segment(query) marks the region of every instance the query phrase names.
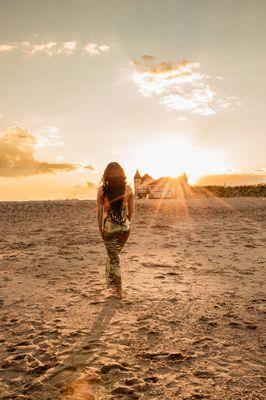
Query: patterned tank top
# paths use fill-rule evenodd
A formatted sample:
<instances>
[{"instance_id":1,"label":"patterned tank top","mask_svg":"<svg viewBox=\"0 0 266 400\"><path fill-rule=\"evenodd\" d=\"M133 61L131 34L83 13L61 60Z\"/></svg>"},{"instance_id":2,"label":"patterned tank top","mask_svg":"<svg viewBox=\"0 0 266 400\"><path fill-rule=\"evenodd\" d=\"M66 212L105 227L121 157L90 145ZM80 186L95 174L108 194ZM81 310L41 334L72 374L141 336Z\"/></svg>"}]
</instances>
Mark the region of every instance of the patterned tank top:
<instances>
[{"instance_id":1,"label":"patterned tank top","mask_svg":"<svg viewBox=\"0 0 266 400\"><path fill-rule=\"evenodd\" d=\"M128 214L127 204L124 198L121 212L118 211L111 208L110 203L107 197L104 198L104 203L105 219L115 223L122 224L124 224L127 218Z\"/></svg>"}]
</instances>

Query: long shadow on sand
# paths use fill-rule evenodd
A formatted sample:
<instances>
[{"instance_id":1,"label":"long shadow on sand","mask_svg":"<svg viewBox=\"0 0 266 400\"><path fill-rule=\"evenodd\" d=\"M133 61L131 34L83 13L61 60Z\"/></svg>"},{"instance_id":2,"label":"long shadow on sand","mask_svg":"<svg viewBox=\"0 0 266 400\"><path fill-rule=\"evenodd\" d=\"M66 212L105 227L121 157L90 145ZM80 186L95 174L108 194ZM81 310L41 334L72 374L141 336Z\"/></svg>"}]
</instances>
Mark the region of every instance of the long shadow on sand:
<instances>
[{"instance_id":1,"label":"long shadow on sand","mask_svg":"<svg viewBox=\"0 0 266 400\"><path fill-rule=\"evenodd\" d=\"M92 367L92 363L97 366L97 360L99 351L103 351L107 344L101 339L104 333L117 311L122 306L119 300L113 297L109 297L102 303L102 309L94 321L90 331L70 349L69 353L66 357L61 365L54 368L47 377L47 383L50 385L60 387L69 385L79 379L83 372L87 372L88 373Z\"/></svg>"}]
</instances>

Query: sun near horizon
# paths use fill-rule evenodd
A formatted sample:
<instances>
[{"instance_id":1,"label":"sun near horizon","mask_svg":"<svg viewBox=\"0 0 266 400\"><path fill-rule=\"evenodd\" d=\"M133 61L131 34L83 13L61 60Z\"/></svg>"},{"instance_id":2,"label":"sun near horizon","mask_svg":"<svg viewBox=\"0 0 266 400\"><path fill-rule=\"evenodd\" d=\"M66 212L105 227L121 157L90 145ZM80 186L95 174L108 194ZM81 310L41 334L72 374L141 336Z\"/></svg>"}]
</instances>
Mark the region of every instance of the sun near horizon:
<instances>
[{"instance_id":1,"label":"sun near horizon","mask_svg":"<svg viewBox=\"0 0 266 400\"><path fill-rule=\"evenodd\" d=\"M112 149L108 155L104 150L98 167L97 162L90 164L85 158L80 162L66 160L57 154L64 145L58 141L57 132L49 127L47 139L42 135L35 135L27 130L16 126L5 130L0 138L0 148L3 160L0 169L2 173L1 182L0 200L38 200L61 199L95 199L97 190L105 167L109 161L118 161L125 170L128 182L133 186L133 178L137 168L144 174L147 173L156 179L162 177L177 177L185 172L188 177L188 184L193 185L231 185L256 184L266 182L264 169L244 172L233 168L225 154L208 146L193 142L191 138L175 134L162 134L146 139L141 139L136 143L124 148ZM47 162L49 149L53 146L57 149L52 160ZM50 139L55 143L49 143ZM46 157L42 156L45 151Z\"/></svg>"},{"instance_id":2,"label":"sun near horizon","mask_svg":"<svg viewBox=\"0 0 266 400\"><path fill-rule=\"evenodd\" d=\"M131 149L134 166L132 164L132 170L137 164L137 168L157 178L165 176L176 177L185 172L188 176L190 184L196 184L197 180L211 172L214 174L225 173L228 166L223 159L223 155L216 151L211 152L194 144L188 139L172 135L163 135L155 138Z\"/></svg>"}]
</instances>

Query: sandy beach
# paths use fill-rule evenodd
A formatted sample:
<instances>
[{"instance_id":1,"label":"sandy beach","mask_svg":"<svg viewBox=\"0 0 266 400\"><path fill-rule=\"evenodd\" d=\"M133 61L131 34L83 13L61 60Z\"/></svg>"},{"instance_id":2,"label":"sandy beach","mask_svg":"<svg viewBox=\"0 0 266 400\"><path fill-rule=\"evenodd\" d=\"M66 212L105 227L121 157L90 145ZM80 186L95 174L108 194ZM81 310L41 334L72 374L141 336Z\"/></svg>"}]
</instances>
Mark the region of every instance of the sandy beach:
<instances>
[{"instance_id":1,"label":"sandy beach","mask_svg":"<svg viewBox=\"0 0 266 400\"><path fill-rule=\"evenodd\" d=\"M97 229L96 201L0 202L0 257L1 273L0 296L1 321L0 330L0 395L2 400L21 399L55 400L160 399L195 399L256 400L263 399L263 319L265 315L264 295L265 291L263 270L265 259L266 198L188 199L186 200L136 200L130 239L122 252L122 277L124 297L122 302L112 297L106 289L104 272L106 253Z\"/></svg>"}]
</instances>

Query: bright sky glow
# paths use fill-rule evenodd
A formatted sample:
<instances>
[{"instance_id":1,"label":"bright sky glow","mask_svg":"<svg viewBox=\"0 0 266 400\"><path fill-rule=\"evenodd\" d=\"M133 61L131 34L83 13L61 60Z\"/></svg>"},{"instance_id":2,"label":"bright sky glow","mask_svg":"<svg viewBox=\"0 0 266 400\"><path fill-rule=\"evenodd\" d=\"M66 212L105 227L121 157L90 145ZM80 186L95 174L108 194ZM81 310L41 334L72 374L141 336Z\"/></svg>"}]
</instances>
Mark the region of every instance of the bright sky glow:
<instances>
[{"instance_id":1,"label":"bright sky glow","mask_svg":"<svg viewBox=\"0 0 266 400\"><path fill-rule=\"evenodd\" d=\"M119 161L128 174L128 180L132 183L136 168L155 177L186 172L191 183L204 181L204 175L211 176L211 182L238 184L266 182L265 165L266 132L265 115L266 60L264 38L266 34L266 2L262 0L187 1L179 0L103 0L99 1L91 0L14 0L0 2L0 200L56 198L95 198L95 191L108 161Z\"/></svg>"},{"instance_id":2,"label":"bright sky glow","mask_svg":"<svg viewBox=\"0 0 266 400\"><path fill-rule=\"evenodd\" d=\"M132 148L132 160L128 160L133 169L136 163L143 174L147 172L153 177L157 178L161 176L169 176L176 177L185 171L189 177L189 181L192 185L201 176L209 174L209 172L218 173L225 171L228 166L225 162L222 154L218 151L210 151L194 144L188 139L176 137L172 135L169 135L163 138L158 137Z\"/></svg>"}]
</instances>

